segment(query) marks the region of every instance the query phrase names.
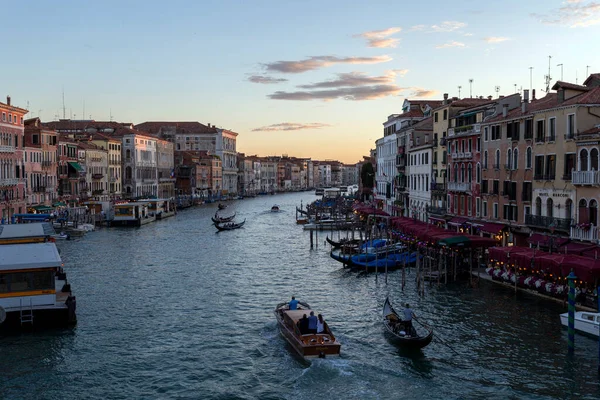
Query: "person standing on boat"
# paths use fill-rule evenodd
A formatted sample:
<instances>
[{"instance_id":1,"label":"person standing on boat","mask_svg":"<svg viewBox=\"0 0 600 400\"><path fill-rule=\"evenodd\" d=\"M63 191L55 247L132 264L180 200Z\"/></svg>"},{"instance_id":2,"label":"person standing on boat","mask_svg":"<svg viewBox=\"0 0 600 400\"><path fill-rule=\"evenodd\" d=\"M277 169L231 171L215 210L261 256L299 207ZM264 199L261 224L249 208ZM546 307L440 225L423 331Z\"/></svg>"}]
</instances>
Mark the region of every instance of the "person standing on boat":
<instances>
[{"instance_id":1,"label":"person standing on boat","mask_svg":"<svg viewBox=\"0 0 600 400\"><path fill-rule=\"evenodd\" d=\"M310 315L308 318L308 331L313 334L317 333L317 330L318 318L315 316L313 310L312 312L311 310Z\"/></svg>"},{"instance_id":2,"label":"person standing on boat","mask_svg":"<svg viewBox=\"0 0 600 400\"><path fill-rule=\"evenodd\" d=\"M298 303L298 299L297 301L293 295L292 298L290 302L289 303L289 310L297 310Z\"/></svg>"},{"instance_id":3,"label":"person standing on boat","mask_svg":"<svg viewBox=\"0 0 600 400\"><path fill-rule=\"evenodd\" d=\"M297 324L301 335L307 334L309 329L308 328L309 321L306 314L305 315L304 313L303 318L300 319Z\"/></svg>"},{"instance_id":4,"label":"person standing on boat","mask_svg":"<svg viewBox=\"0 0 600 400\"><path fill-rule=\"evenodd\" d=\"M413 311L410 307L408 303L406 303L405 308L403 311L403 320L405 324L405 328L406 332L408 335L412 335L413 329L412 320L415 315Z\"/></svg>"}]
</instances>

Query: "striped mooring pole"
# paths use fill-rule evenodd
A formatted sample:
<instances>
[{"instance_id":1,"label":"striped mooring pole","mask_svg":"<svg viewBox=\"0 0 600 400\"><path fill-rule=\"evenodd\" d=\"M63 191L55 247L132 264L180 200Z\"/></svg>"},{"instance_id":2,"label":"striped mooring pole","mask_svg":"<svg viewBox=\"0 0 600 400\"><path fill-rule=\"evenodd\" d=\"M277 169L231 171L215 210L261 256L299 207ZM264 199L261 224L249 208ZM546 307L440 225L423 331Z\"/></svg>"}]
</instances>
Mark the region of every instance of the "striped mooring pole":
<instances>
[{"instance_id":1,"label":"striped mooring pole","mask_svg":"<svg viewBox=\"0 0 600 400\"><path fill-rule=\"evenodd\" d=\"M597 288L598 309L598 312L600 312L600 283ZM600 374L600 333L599 335L599 354L598 371L599 376Z\"/></svg>"},{"instance_id":2,"label":"striped mooring pole","mask_svg":"<svg viewBox=\"0 0 600 400\"><path fill-rule=\"evenodd\" d=\"M573 271L571 270L570 274L567 276L569 289L568 298L568 353L573 355L574 351L574 336L575 331L574 328L575 306L575 279L577 278Z\"/></svg>"}]
</instances>

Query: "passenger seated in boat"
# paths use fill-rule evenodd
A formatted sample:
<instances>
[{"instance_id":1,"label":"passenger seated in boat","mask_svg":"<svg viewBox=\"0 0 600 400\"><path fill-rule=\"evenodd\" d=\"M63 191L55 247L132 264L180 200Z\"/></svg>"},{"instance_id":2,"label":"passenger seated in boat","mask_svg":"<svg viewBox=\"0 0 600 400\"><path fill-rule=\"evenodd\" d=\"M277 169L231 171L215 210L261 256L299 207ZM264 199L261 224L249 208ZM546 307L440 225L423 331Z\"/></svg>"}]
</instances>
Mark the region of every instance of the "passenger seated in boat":
<instances>
[{"instance_id":1,"label":"passenger seated in boat","mask_svg":"<svg viewBox=\"0 0 600 400\"><path fill-rule=\"evenodd\" d=\"M309 333L308 330L308 319L306 314L304 314L302 318L298 321L297 325L300 331L301 335L303 335Z\"/></svg>"},{"instance_id":2,"label":"passenger seated in boat","mask_svg":"<svg viewBox=\"0 0 600 400\"><path fill-rule=\"evenodd\" d=\"M312 333L313 334L317 333L317 330L318 318L315 316L313 310L312 312L311 310L310 315L308 318L308 333Z\"/></svg>"},{"instance_id":3,"label":"passenger seated in boat","mask_svg":"<svg viewBox=\"0 0 600 400\"><path fill-rule=\"evenodd\" d=\"M325 332L324 331L324 320L322 316L322 314L318 314L317 327L316 332L317 334Z\"/></svg>"}]
</instances>

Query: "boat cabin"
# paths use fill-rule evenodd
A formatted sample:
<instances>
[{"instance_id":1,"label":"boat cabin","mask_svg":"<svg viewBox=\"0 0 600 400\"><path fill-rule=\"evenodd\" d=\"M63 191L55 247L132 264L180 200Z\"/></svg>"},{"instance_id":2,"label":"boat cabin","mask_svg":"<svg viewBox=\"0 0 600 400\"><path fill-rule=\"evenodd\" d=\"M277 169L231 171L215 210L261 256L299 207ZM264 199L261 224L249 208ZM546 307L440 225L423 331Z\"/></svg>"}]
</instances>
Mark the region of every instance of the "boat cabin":
<instances>
[{"instance_id":1,"label":"boat cabin","mask_svg":"<svg viewBox=\"0 0 600 400\"><path fill-rule=\"evenodd\" d=\"M147 203L148 207L149 215L153 216L157 219L163 219L175 215L175 206L173 202L169 199L148 199L143 201Z\"/></svg>"},{"instance_id":2,"label":"boat cabin","mask_svg":"<svg viewBox=\"0 0 600 400\"><path fill-rule=\"evenodd\" d=\"M56 234L56 233L52 225L48 222L43 222L41 223L11 224L12 225L0 225L0 245L31 243L41 243L51 241L51 237Z\"/></svg>"},{"instance_id":3,"label":"boat cabin","mask_svg":"<svg viewBox=\"0 0 600 400\"><path fill-rule=\"evenodd\" d=\"M133 202L129 203L114 204L114 217L110 224L114 226L140 226L155 221L155 215L150 215L149 206L147 202Z\"/></svg>"}]
</instances>

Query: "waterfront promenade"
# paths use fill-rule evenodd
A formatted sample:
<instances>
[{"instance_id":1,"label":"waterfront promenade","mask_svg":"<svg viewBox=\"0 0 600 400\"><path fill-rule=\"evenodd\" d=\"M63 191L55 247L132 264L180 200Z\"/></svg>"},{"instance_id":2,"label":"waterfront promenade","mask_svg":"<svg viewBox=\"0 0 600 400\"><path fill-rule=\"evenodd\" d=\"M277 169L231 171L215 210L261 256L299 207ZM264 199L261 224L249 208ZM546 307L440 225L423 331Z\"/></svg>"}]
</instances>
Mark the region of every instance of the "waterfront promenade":
<instances>
[{"instance_id":1,"label":"waterfront promenade","mask_svg":"<svg viewBox=\"0 0 600 400\"><path fill-rule=\"evenodd\" d=\"M563 306L530 296L515 296L511 290L484 281L474 289L463 282L439 287L426 285L425 296L418 296L414 283L414 269L407 271L407 287L401 292L402 271L389 272L387 281L380 275L349 272L331 259L322 234L311 251L308 232L295 222L295 206L317 198L310 193L294 193L229 202L228 210L247 220L242 230L217 233L209 218L216 212L216 204L187 209L174 217L138 228L99 229L80 239L57 243L78 300L78 325L73 331L53 331L0 338L0 399L120 398L241 399L312 399L325 396L334 399L384 399L404 397L412 399L543 399L566 398L593 399L600 397L597 381L597 341L577 335L575 357L567 358L567 337L559 322ZM319 309L342 343L341 358L318 360L308 364L298 359L278 333L272 308L293 295ZM418 354L405 354L387 339L380 321L382 303L388 295L396 303L409 302L419 317L432 322L436 332L454 351L437 340ZM280 213L269 212L275 200L281 207Z\"/></svg>"}]
</instances>

